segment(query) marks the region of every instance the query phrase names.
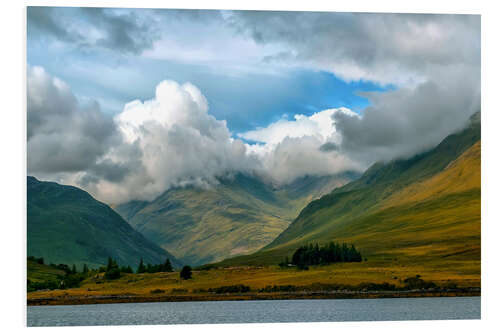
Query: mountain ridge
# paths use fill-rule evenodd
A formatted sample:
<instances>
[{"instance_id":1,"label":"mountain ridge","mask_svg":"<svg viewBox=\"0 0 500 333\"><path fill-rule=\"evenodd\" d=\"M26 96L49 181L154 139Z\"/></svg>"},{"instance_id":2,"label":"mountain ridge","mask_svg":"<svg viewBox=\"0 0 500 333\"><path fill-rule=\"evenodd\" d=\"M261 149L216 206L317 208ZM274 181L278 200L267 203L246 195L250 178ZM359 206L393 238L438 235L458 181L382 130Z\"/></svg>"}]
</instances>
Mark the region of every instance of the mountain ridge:
<instances>
[{"instance_id":1,"label":"mountain ridge","mask_svg":"<svg viewBox=\"0 0 500 333\"><path fill-rule=\"evenodd\" d=\"M114 207L131 225L153 241L188 263L199 265L243 253L253 252L270 242L284 229L303 206L309 201L358 176L355 172L348 172L335 176L305 176L285 186L274 186L253 175L238 173L226 178L219 179L219 184L207 189L203 189L191 186L170 189L150 202L130 202Z\"/></svg>"},{"instance_id":2,"label":"mountain ridge","mask_svg":"<svg viewBox=\"0 0 500 333\"><path fill-rule=\"evenodd\" d=\"M108 257L113 257L122 265L136 266L141 258L152 264L163 262L167 257L178 267L181 263L174 256L151 242L135 230L112 209L107 205L95 199L87 192L77 187L50 182L41 181L32 176L27 176L27 235L28 241L27 256L43 257L47 262L84 265L95 267L106 264Z\"/></svg>"},{"instance_id":3,"label":"mountain ridge","mask_svg":"<svg viewBox=\"0 0 500 333\"><path fill-rule=\"evenodd\" d=\"M470 260L476 270L480 268L480 141L481 137L480 114L474 114L465 128L448 136L432 149L407 159L400 159L384 163L375 163L359 178L310 203L301 211L293 222L272 242L254 254L225 260L219 265L258 264L276 264L292 254L295 248L305 243L312 242L344 241L353 242L370 257L375 258L391 257L387 253L408 248L423 246L427 243L434 244L436 249L442 246L442 252L456 259L454 252L460 245L460 241L469 248ZM426 257L432 249L428 248L421 257L412 256L410 249L405 252L406 259L413 260ZM387 243L376 242L379 237L387 238ZM450 235L455 235L457 240L449 240ZM471 234L464 234L461 230L467 231ZM414 239L409 239L410 235L414 235ZM423 230L429 231L427 236Z\"/></svg>"}]
</instances>

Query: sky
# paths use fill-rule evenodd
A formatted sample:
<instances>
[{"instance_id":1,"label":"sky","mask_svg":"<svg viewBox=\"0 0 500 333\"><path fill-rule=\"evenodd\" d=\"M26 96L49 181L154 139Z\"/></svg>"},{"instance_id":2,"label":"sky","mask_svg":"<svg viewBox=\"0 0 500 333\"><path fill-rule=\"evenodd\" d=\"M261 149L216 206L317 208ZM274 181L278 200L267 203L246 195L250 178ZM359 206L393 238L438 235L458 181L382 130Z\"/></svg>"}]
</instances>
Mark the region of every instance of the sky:
<instances>
[{"instance_id":1,"label":"sky","mask_svg":"<svg viewBox=\"0 0 500 333\"><path fill-rule=\"evenodd\" d=\"M475 15L377 14L354 13L84 8L27 7L27 92L28 174L44 179L80 186L107 203L121 203L131 200L151 200L171 187L189 185L208 187L217 183L220 178L239 172L254 173L278 186L306 175L331 175L350 170L362 172L373 163L412 156L437 144L447 135L462 128L471 114L480 110L480 17Z\"/></svg>"}]
</instances>

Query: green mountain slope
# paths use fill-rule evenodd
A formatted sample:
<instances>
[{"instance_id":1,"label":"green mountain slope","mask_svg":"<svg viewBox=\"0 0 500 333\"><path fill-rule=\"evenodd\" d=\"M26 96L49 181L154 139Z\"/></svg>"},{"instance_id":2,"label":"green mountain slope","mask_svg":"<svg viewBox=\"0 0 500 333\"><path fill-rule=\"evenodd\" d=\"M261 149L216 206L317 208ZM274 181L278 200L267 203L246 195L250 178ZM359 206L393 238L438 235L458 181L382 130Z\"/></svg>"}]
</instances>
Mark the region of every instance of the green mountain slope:
<instances>
[{"instance_id":1,"label":"green mountain slope","mask_svg":"<svg viewBox=\"0 0 500 333\"><path fill-rule=\"evenodd\" d=\"M141 257L147 262L154 264L162 262L168 257L177 267L181 263L165 250L154 244L132 228L125 220L108 206L96 200L86 192L73 186L66 186L51 182L40 181L33 177L27 177L27 256L43 257L45 262L75 264L80 267L85 263L92 267L100 265L105 265L109 256L116 258L121 265L129 265L136 267Z\"/></svg>"},{"instance_id":2,"label":"green mountain slope","mask_svg":"<svg viewBox=\"0 0 500 333\"><path fill-rule=\"evenodd\" d=\"M185 262L197 265L224 259L229 257L253 252L265 246L284 230L298 213L308 202L357 177L357 173L346 173L336 176L312 177L303 177L284 187L276 188L262 181L257 177L239 173L229 178L220 179L220 183L212 188L206 189L191 187L177 188L169 190L151 202L131 202L114 207L131 225L151 240L166 249Z\"/></svg>"},{"instance_id":3,"label":"green mountain slope","mask_svg":"<svg viewBox=\"0 0 500 333\"><path fill-rule=\"evenodd\" d=\"M288 228L267 246L257 253L224 261L222 265L278 263L303 243L335 241L355 243L364 255L371 259L394 259L427 263L438 260L469 260L474 269L479 270L480 264L480 131L479 115L476 114L465 129L446 138L435 148L409 159L375 164L358 179L308 204Z\"/></svg>"}]
</instances>

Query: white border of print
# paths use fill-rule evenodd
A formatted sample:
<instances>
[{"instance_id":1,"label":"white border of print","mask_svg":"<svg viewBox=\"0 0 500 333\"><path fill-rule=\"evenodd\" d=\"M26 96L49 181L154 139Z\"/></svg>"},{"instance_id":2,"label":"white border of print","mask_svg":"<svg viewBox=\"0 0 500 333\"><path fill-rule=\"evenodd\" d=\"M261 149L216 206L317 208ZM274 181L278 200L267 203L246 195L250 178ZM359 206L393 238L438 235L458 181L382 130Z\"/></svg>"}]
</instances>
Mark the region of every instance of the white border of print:
<instances>
[{"instance_id":1,"label":"white border of print","mask_svg":"<svg viewBox=\"0 0 500 333\"><path fill-rule=\"evenodd\" d=\"M239 1L215 0L204 1L186 0L154 1L150 0L88 0L38 1L5 1L1 13L2 35L1 88L2 104L0 130L2 149L0 200L2 204L1 260L2 270L1 279L2 293L1 324L7 332L26 329L25 272L26 244L26 107L25 84L26 62L26 26L25 5L119 7L240 9L381 12L444 13L482 14L482 171L483 175L482 190L482 320L448 321L367 322L327 323L191 325L156 326L120 326L92 327L92 332L126 332L144 330L151 332L179 332L190 331L226 333L237 331L242 333L258 331L285 330L291 333L313 330L319 332L343 331L366 332L428 332L438 331L469 332L473 331L482 332L492 331L500 325L498 313L499 297L498 289L500 268L496 254L500 253L498 238L500 234L500 208L496 195L500 186L500 158L497 153L500 133L495 127L500 123L500 109L496 89L499 71L498 62L500 58L497 32L500 31L498 6L492 1L483 0L467 1L446 1L426 0L410 1L385 0L369 1L353 0L340 2L314 0L302 1L290 0L286 1L252 0ZM65 328L56 330L89 331L88 327ZM56 328L31 328L30 329L51 332Z\"/></svg>"}]
</instances>

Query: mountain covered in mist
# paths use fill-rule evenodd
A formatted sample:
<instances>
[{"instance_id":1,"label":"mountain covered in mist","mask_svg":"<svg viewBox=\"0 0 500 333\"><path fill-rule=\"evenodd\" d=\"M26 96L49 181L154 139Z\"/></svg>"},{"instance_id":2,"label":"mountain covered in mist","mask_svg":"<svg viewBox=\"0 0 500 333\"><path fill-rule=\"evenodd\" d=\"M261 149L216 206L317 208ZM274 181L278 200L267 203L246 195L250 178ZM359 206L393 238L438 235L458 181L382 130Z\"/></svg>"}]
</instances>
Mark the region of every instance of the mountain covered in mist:
<instances>
[{"instance_id":1,"label":"mountain covered in mist","mask_svg":"<svg viewBox=\"0 0 500 333\"><path fill-rule=\"evenodd\" d=\"M263 249L252 255L238 257L224 261L222 265L279 263L302 244L313 242L325 243L331 241L354 243L369 260L392 260L419 262L423 265L436 265L441 269L448 269L458 262L470 266L471 271L477 272L480 268L481 172L481 136L480 113L476 113L471 118L466 128L448 136L433 149L408 159L400 159L385 163L376 163L357 179L308 204L279 236Z\"/></svg>"}]
</instances>

